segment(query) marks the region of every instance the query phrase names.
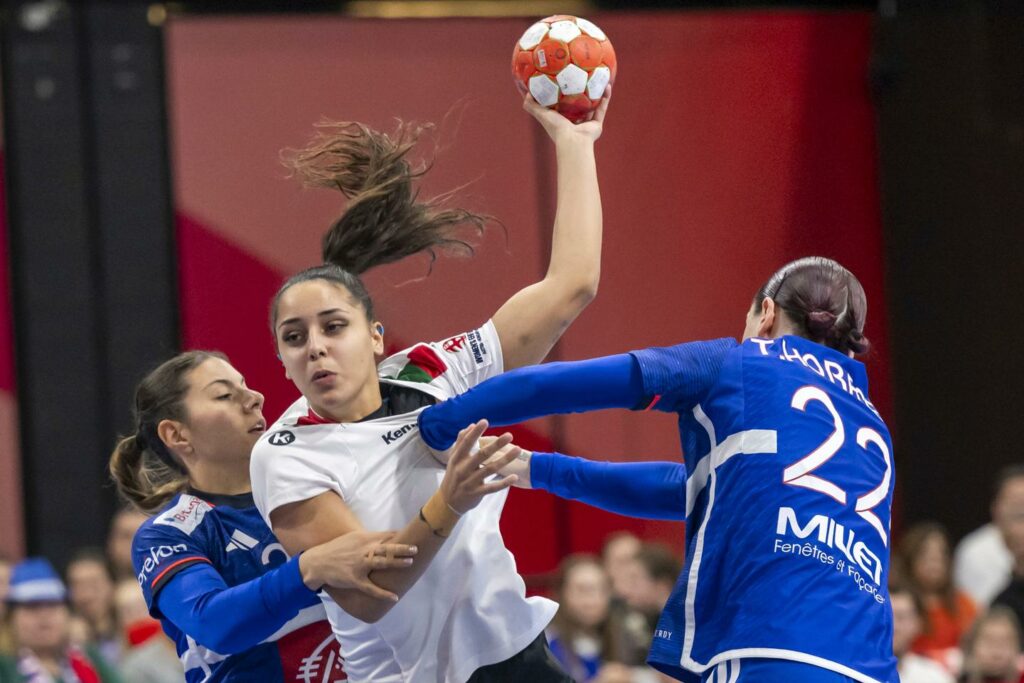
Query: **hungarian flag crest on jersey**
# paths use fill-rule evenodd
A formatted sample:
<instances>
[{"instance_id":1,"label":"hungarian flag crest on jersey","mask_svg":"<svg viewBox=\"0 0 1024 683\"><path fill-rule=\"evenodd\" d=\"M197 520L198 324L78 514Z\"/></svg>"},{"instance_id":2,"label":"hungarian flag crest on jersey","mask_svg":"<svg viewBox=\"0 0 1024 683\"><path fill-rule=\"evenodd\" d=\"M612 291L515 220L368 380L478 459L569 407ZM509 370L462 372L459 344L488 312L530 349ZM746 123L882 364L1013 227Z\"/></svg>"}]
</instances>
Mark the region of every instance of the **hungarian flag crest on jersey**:
<instances>
[{"instance_id":1,"label":"hungarian flag crest on jersey","mask_svg":"<svg viewBox=\"0 0 1024 683\"><path fill-rule=\"evenodd\" d=\"M408 362L398 374L396 380L412 382L429 383L447 370L447 366L437 354L429 347L425 345L420 345L413 348L408 355Z\"/></svg>"}]
</instances>

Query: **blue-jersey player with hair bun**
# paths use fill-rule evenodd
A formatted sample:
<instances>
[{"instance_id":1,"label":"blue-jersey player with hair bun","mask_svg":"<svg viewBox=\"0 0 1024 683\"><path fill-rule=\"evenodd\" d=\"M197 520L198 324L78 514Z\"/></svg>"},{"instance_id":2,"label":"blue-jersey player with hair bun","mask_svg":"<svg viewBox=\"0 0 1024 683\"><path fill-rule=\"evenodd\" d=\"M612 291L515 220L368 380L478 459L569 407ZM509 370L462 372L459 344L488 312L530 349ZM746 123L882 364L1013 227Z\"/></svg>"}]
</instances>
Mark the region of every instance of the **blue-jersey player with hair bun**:
<instances>
[{"instance_id":1,"label":"blue-jersey player with hair bun","mask_svg":"<svg viewBox=\"0 0 1024 683\"><path fill-rule=\"evenodd\" d=\"M863 334L867 300L858 279L835 261L812 256L784 266L759 290L748 313L742 343L731 339L689 343L579 362L546 364L510 372L424 411L420 417L421 436L436 450L447 448L458 429L482 417L494 424L508 424L541 415L619 407L676 412L686 462L617 463L586 460L553 453L524 453L504 474L517 474L520 483L626 515L686 521L686 565L659 621L648 663L679 680L724 683L820 683L846 681L898 683L892 649L892 614L887 591L894 464L889 432L869 397L865 367L853 357L869 349Z\"/></svg>"}]
</instances>

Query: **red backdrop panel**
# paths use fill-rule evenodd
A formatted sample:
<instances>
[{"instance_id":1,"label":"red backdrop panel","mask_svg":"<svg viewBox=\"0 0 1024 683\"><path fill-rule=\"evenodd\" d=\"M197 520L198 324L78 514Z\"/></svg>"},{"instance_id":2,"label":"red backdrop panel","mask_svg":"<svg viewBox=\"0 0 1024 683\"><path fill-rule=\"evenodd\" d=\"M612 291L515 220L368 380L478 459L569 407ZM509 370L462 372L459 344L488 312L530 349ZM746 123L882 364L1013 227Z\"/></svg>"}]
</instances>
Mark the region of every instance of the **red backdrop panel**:
<instances>
[{"instance_id":1,"label":"red backdrop panel","mask_svg":"<svg viewBox=\"0 0 1024 683\"><path fill-rule=\"evenodd\" d=\"M167 41L185 345L225 349L252 383L268 394L268 415L275 415L296 396L275 359L266 321L266 304L284 275L316 262L319 237L341 206L340 195L299 189L276 162L280 148L302 144L322 115L388 127L393 118L442 121L458 101L465 106L442 127L443 150L424 187L427 194L473 181L459 201L498 216L509 229L507 245L501 231L491 231L473 260L441 260L427 279L422 259L381 269L368 275L393 349L415 340L438 339L483 321L515 290L542 276L552 195L549 145L519 105L508 71L511 46L528 22L521 20L376 21L314 18L204 19L174 20ZM600 296L563 339L560 356L577 358L690 339L737 334L756 288L784 261L814 252L838 258L860 275L874 307L867 329L876 349L871 367L872 396L885 415L889 409L873 120L865 86L871 23L867 14L757 13L602 14L594 18L614 39L621 66L613 104L598 153L607 231ZM511 497L502 525L524 572L547 571L565 551L597 549L609 529L627 528L680 546L680 525L629 520L533 492L518 492ZM531 423L518 435L527 447L547 448L556 433L562 450L611 459L680 458L672 416L618 412Z\"/></svg>"}]
</instances>

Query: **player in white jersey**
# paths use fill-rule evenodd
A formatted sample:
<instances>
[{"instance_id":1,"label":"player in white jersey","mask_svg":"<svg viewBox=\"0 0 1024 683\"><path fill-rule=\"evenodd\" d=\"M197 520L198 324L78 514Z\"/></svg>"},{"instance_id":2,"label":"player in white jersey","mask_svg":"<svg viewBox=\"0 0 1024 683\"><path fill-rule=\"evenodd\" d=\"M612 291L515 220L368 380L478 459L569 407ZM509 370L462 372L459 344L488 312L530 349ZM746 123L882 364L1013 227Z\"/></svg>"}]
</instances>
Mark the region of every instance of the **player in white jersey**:
<instances>
[{"instance_id":1,"label":"player in white jersey","mask_svg":"<svg viewBox=\"0 0 1024 683\"><path fill-rule=\"evenodd\" d=\"M415 202L411 170L403 156L411 145L406 138L391 139L357 125L345 126L295 157L297 170L316 183L341 188L351 202L324 240L324 266L308 269L287 281L274 300L270 319L284 370L303 395L254 447L251 471L256 504L289 553L362 529L402 528L395 541L417 545L417 561L408 572L374 571L372 581L402 596L398 604L328 588L325 603L353 681L569 681L551 655L542 632L557 608L550 600L525 598L525 587L500 536L498 521L511 478L485 484L480 462L494 453L514 456L514 450L502 450L507 438L471 457L467 447L483 427L471 429L445 468L419 438L415 420L420 408L457 394L506 369L539 362L596 291L600 263L601 217L593 144L601 132L606 100L591 121L576 125L528 100L523 106L538 119L555 143L558 166L558 204L547 276L513 295L483 327L438 343L416 345L376 366L375 355L384 352L383 331L358 272L421 250L453 244L452 227L461 221L482 225L480 217L458 210L441 211Z\"/></svg>"},{"instance_id":2,"label":"player in white jersey","mask_svg":"<svg viewBox=\"0 0 1024 683\"><path fill-rule=\"evenodd\" d=\"M385 598L389 595L366 579L373 566L409 567L412 548L382 543L386 534L351 535L289 559L253 505L249 482L249 455L253 444L265 430L262 395L246 386L243 378L221 354L191 350L167 360L141 380L135 392L135 433L121 440L110 460L111 473L122 496L151 516L138 530L132 542L135 571L152 615L159 618L168 636L175 642L188 683L251 681L256 674L262 681L336 681L344 678L334 638L315 591L325 584L357 588Z\"/></svg>"}]
</instances>

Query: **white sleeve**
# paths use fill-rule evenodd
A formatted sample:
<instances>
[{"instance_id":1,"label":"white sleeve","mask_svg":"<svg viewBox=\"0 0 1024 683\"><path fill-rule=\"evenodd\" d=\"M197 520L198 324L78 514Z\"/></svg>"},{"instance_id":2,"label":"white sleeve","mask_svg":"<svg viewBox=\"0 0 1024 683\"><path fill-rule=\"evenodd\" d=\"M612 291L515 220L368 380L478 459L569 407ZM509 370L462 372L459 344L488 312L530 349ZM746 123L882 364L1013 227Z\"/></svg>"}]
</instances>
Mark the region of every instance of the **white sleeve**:
<instances>
[{"instance_id":1,"label":"white sleeve","mask_svg":"<svg viewBox=\"0 0 1024 683\"><path fill-rule=\"evenodd\" d=\"M275 509L287 504L310 499L326 491L334 491L344 500L342 475L331 468L332 460L297 443L297 430L279 429L265 436L254 447L250 461L250 475L254 501L262 517L271 529L270 516Z\"/></svg>"},{"instance_id":2,"label":"white sleeve","mask_svg":"<svg viewBox=\"0 0 1024 683\"><path fill-rule=\"evenodd\" d=\"M455 394L460 394L480 383L503 372L503 359L500 340L493 321L489 320L479 328L442 341L430 343L429 346L439 353L448 369L444 374L451 384Z\"/></svg>"}]
</instances>

